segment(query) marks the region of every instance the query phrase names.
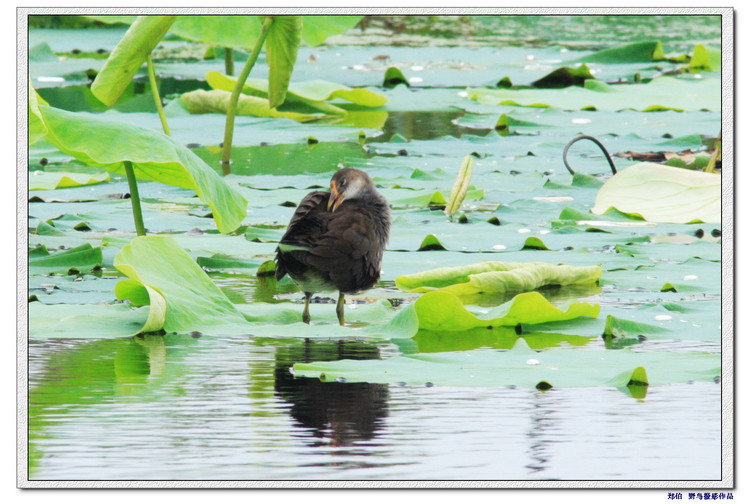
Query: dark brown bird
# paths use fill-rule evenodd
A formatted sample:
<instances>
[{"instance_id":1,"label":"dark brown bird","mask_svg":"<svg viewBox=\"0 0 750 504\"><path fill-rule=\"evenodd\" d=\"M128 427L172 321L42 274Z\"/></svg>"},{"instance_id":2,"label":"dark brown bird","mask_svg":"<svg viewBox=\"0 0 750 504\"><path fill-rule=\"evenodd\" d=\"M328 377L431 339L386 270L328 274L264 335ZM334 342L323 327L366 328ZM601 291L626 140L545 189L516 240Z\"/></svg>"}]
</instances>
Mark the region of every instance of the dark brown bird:
<instances>
[{"instance_id":1,"label":"dark brown bird","mask_svg":"<svg viewBox=\"0 0 750 504\"><path fill-rule=\"evenodd\" d=\"M287 273L306 295L302 321L310 324L309 303L314 292L340 291L336 311L340 325L344 325L344 295L357 293L372 288L379 279L383 254L390 230L390 212L388 202L376 189L372 181L365 172L351 168L345 168L335 173L330 182L330 192L316 191L309 193L298 206L276 251L276 279L280 280Z\"/></svg>"}]
</instances>

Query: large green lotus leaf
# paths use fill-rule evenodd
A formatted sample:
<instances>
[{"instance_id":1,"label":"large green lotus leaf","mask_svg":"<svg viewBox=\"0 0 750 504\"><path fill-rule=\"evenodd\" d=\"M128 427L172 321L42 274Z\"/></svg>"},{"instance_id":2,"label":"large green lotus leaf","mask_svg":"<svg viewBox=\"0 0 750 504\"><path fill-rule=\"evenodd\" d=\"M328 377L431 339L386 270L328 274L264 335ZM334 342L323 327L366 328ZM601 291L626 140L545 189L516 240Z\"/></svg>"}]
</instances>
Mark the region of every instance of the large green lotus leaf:
<instances>
[{"instance_id":1,"label":"large green lotus leaf","mask_svg":"<svg viewBox=\"0 0 750 504\"><path fill-rule=\"evenodd\" d=\"M119 299L133 299L134 304L142 304L147 290L151 305L146 328L151 331L162 329L171 332L204 331L214 334L247 332L247 323L242 315L205 273L177 243L173 238L166 236L142 236L136 238L119 252L113 264L116 268L131 279L116 290Z\"/></svg>"},{"instance_id":2,"label":"large green lotus leaf","mask_svg":"<svg viewBox=\"0 0 750 504\"><path fill-rule=\"evenodd\" d=\"M638 215L648 221L659 222L684 223L699 221L707 223L721 223L721 175L677 168L653 163L644 162L633 165L619 172L611 178L599 189L594 206L591 211L596 214L602 214L614 207L621 212Z\"/></svg>"},{"instance_id":3,"label":"large green lotus leaf","mask_svg":"<svg viewBox=\"0 0 750 504\"><path fill-rule=\"evenodd\" d=\"M302 40L313 47L321 44L329 37L343 33L357 25L364 16L315 15L317 16L302 16L303 21L302 30Z\"/></svg>"},{"instance_id":4,"label":"large green lotus leaf","mask_svg":"<svg viewBox=\"0 0 750 504\"><path fill-rule=\"evenodd\" d=\"M422 386L428 383L441 386L484 387L516 386L534 388L543 381L555 387L588 387L603 386L626 387L633 377L636 368L645 367L649 386L692 381L711 381L722 374L720 355L707 353L634 352L628 349L615 351L605 350L574 351L568 348L533 351L520 338L513 349L507 351L487 350L409 355L380 360L347 360L305 363L295 363L292 368L296 376L318 378L324 381L336 381L382 383L403 383Z\"/></svg>"},{"instance_id":5,"label":"large green lotus leaf","mask_svg":"<svg viewBox=\"0 0 750 504\"><path fill-rule=\"evenodd\" d=\"M28 92L29 90L28 115L28 144L31 145L36 143L44 137L47 133L47 128L42 117L39 105L49 105L45 100L41 98L33 87L31 81L29 81Z\"/></svg>"},{"instance_id":6,"label":"large green lotus leaf","mask_svg":"<svg viewBox=\"0 0 750 504\"><path fill-rule=\"evenodd\" d=\"M179 16L169 31L183 38L229 48L249 49L253 47L261 32L263 17L253 16Z\"/></svg>"},{"instance_id":7,"label":"large green lotus leaf","mask_svg":"<svg viewBox=\"0 0 750 504\"><path fill-rule=\"evenodd\" d=\"M583 57L577 60L583 62L608 63L631 63L657 61L664 60L665 56L663 45L660 41L647 41L634 43L618 47L603 50Z\"/></svg>"},{"instance_id":8,"label":"large green lotus leaf","mask_svg":"<svg viewBox=\"0 0 750 504\"><path fill-rule=\"evenodd\" d=\"M56 338L90 339L123 338L139 333L147 316L149 309L145 308L134 309L125 304L48 304L36 302L29 304L29 340Z\"/></svg>"},{"instance_id":9,"label":"large green lotus leaf","mask_svg":"<svg viewBox=\"0 0 750 504\"><path fill-rule=\"evenodd\" d=\"M342 99L358 105L369 107L381 107L388 101L384 95L366 89L354 88L323 80L314 80L290 83L288 90L288 101L303 103L325 112L343 114L344 110L326 103L327 100ZM212 88L228 91L232 90L237 80L216 71L211 71L205 74L206 80ZM268 80L253 78L249 78L244 85L243 92L253 94L268 95Z\"/></svg>"},{"instance_id":10,"label":"large green lotus leaf","mask_svg":"<svg viewBox=\"0 0 750 504\"><path fill-rule=\"evenodd\" d=\"M102 255L102 249L99 247L93 247L88 243L54 254L35 254L35 256L30 258L28 263L30 272L35 273L43 272L48 273L63 272L67 272L72 269L79 271L88 271L97 266L101 265L103 260Z\"/></svg>"},{"instance_id":11,"label":"large green lotus leaf","mask_svg":"<svg viewBox=\"0 0 750 504\"><path fill-rule=\"evenodd\" d=\"M29 190L48 190L71 187L86 186L109 181L110 177L109 173L105 172L95 174L64 172L34 172L29 174Z\"/></svg>"},{"instance_id":12,"label":"large green lotus leaf","mask_svg":"<svg viewBox=\"0 0 750 504\"><path fill-rule=\"evenodd\" d=\"M396 277L396 287L408 292L425 292L440 290L459 295L513 291L530 291L551 285L595 284L601 275L601 267L597 266L581 267L577 266L557 265L541 262L516 263L497 261L487 261L465 266L440 268L419 273Z\"/></svg>"},{"instance_id":13,"label":"large green lotus leaf","mask_svg":"<svg viewBox=\"0 0 750 504\"><path fill-rule=\"evenodd\" d=\"M424 294L417 301L402 308L384 328L384 332L405 337L412 337L418 329L446 332L459 332L481 327L512 326L522 323L539 324L551 321L569 320L581 317L598 317L599 306L581 302L571 303L562 310L549 303L539 292L530 292L519 294L509 301L488 311L482 311L481 318L466 309L457 296L448 292L436 291Z\"/></svg>"},{"instance_id":14,"label":"large green lotus leaf","mask_svg":"<svg viewBox=\"0 0 750 504\"><path fill-rule=\"evenodd\" d=\"M210 91L199 89L183 94L180 98L181 102L191 114L219 113L226 114L231 97L231 92L215 89ZM256 96L240 95L236 111L237 115L249 115L259 117L287 118L302 122L318 119L318 116L293 112L281 112L269 106L268 100Z\"/></svg>"},{"instance_id":15,"label":"large green lotus leaf","mask_svg":"<svg viewBox=\"0 0 750 504\"><path fill-rule=\"evenodd\" d=\"M161 40L177 17L173 16L139 16L137 20L133 23L111 54L91 86L91 92L101 101L109 106L113 106L156 46Z\"/></svg>"},{"instance_id":16,"label":"large green lotus leaf","mask_svg":"<svg viewBox=\"0 0 750 504\"><path fill-rule=\"evenodd\" d=\"M512 104L530 106L550 106L568 110L579 110L585 107L594 106L597 110L612 111L627 109L645 110L656 105L663 107L688 111L697 111L703 109L720 110L721 84L719 79L706 78L693 81L671 77L661 77L644 84L636 84L624 86L606 86L606 92L599 86L594 89L589 89L591 80L586 82L586 87L582 88L575 86L563 89L522 89L518 90L471 88L467 90L469 98L488 105Z\"/></svg>"},{"instance_id":17,"label":"large green lotus leaf","mask_svg":"<svg viewBox=\"0 0 750 504\"><path fill-rule=\"evenodd\" d=\"M273 23L269 26L266 41L266 57L269 68L269 86L268 96L269 104L273 109L284 103L294 67L301 38L302 24L302 16L273 16Z\"/></svg>"},{"instance_id":18,"label":"large green lotus leaf","mask_svg":"<svg viewBox=\"0 0 750 504\"><path fill-rule=\"evenodd\" d=\"M199 198L211 207L216 225L221 232L228 233L238 228L246 214L247 200L231 187L213 170L188 149L162 133L88 114L67 112L56 108L44 106L39 108L48 131L46 138L60 150L91 166L99 167L115 173L125 174L124 161L132 161L137 177L179 187L195 190Z\"/></svg>"}]
</instances>

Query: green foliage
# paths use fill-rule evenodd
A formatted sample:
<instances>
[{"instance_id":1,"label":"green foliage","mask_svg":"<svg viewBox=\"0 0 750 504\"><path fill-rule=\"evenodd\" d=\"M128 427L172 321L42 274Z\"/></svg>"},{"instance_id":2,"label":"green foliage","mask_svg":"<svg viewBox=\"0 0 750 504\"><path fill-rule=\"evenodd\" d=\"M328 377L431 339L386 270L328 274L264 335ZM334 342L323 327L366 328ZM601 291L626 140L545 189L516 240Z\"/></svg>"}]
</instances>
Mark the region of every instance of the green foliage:
<instances>
[{"instance_id":1,"label":"green foliage","mask_svg":"<svg viewBox=\"0 0 750 504\"><path fill-rule=\"evenodd\" d=\"M68 112L44 105L40 108L42 119L48 130L46 137L55 147L85 163L112 172L124 174L124 161L132 163L139 178L195 190L199 197L211 207L218 229L226 233L235 230L245 217L247 201L188 149L163 134L147 129L93 115Z\"/></svg>"},{"instance_id":2,"label":"green foliage","mask_svg":"<svg viewBox=\"0 0 750 504\"><path fill-rule=\"evenodd\" d=\"M286 97L287 91L297 57L297 53L301 38L302 22L302 16L273 16L273 23L269 26L266 42L266 57L269 67L269 106L274 109L283 103Z\"/></svg>"},{"instance_id":3,"label":"green foliage","mask_svg":"<svg viewBox=\"0 0 750 504\"><path fill-rule=\"evenodd\" d=\"M657 61L664 60L665 56L663 44L659 41L649 41L645 42L639 42L596 52L581 58L577 61L595 63L631 63Z\"/></svg>"},{"instance_id":4,"label":"green foliage","mask_svg":"<svg viewBox=\"0 0 750 504\"><path fill-rule=\"evenodd\" d=\"M681 223L696 222L717 223L721 222L721 177L715 174L686 170L658 164L644 162L629 167L619 172L605 183L599 190L592 212L596 214L602 214L613 208L625 213L637 215L650 222L668 222Z\"/></svg>"},{"instance_id":5,"label":"green foliage","mask_svg":"<svg viewBox=\"0 0 750 504\"><path fill-rule=\"evenodd\" d=\"M345 380L349 382L392 383L402 382L412 385L432 384L437 386L494 387L512 386L534 388L541 382L546 382L556 388L608 386L622 388L634 381L648 380L649 386L692 381L710 381L720 374L720 360L718 355L698 352L684 353L657 352L637 353L626 349L618 351L596 350L580 352L554 348L535 352L520 340L510 351L480 350L465 352L415 354L382 360L297 363L293 366L295 376L317 378L326 381Z\"/></svg>"},{"instance_id":6,"label":"green foliage","mask_svg":"<svg viewBox=\"0 0 750 504\"><path fill-rule=\"evenodd\" d=\"M199 89L184 94L180 97L180 101L191 114L219 113L226 114L231 97L231 93L216 89L209 91ZM287 118L302 122L318 119L315 115L292 112L281 112L269 106L268 100L254 96L240 95L237 107L237 114L259 117L266 117Z\"/></svg>"},{"instance_id":7,"label":"green foliage","mask_svg":"<svg viewBox=\"0 0 750 504\"><path fill-rule=\"evenodd\" d=\"M472 171L474 162L474 158L469 155L464 158L459 169L444 211L451 219L459 209L466 196L471 180Z\"/></svg>"},{"instance_id":8,"label":"green foliage","mask_svg":"<svg viewBox=\"0 0 750 504\"><path fill-rule=\"evenodd\" d=\"M324 113L335 114L346 114L346 110L328 103L329 100L342 99L358 105L368 107L381 107L388 101L384 95L365 89L356 89L331 82L320 80L291 83L288 88L286 105L300 104L309 106ZM236 79L227 76L215 71L206 73L206 80L213 89L229 91L233 89L236 84ZM243 86L243 92L249 94L268 97L269 80L249 78Z\"/></svg>"},{"instance_id":9,"label":"green foliage","mask_svg":"<svg viewBox=\"0 0 750 504\"><path fill-rule=\"evenodd\" d=\"M177 16L139 16L139 18L134 22L113 51L91 86L92 93L101 101L109 106L113 106L128 86L137 72L143 65L147 58L169 29Z\"/></svg>"},{"instance_id":10,"label":"green foliage","mask_svg":"<svg viewBox=\"0 0 750 504\"><path fill-rule=\"evenodd\" d=\"M144 288L148 294L150 309L147 321L140 332L156 331L163 329L167 331L195 331L208 330L217 333L242 331L246 320L207 275L170 236L145 236L136 238L119 252L114 261L114 266L132 280L118 286L116 290L119 299L131 300L137 305L144 303Z\"/></svg>"},{"instance_id":11,"label":"green foliage","mask_svg":"<svg viewBox=\"0 0 750 504\"><path fill-rule=\"evenodd\" d=\"M395 278L397 287L408 292L428 292L434 290L440 290L459 295L513 291L519 292L530 291L549 285L595 284L601 275L601 268L597 266L581 267L549 264L540 262L516 263L493 261L486 261L466 266L440 268Z\"/></svg>"},{"instance_id":12,"label":"green foliage","mask_svg":"<svg viewBox=\"0 0 750 504\"><path fill-rule=\"evenodd\" d=\"M95 174L64 172L38 172L29 175L29 190L50 190L60 188L84 186L110 181L110 175L105 172Z\"/></svg>"}]
</instances>

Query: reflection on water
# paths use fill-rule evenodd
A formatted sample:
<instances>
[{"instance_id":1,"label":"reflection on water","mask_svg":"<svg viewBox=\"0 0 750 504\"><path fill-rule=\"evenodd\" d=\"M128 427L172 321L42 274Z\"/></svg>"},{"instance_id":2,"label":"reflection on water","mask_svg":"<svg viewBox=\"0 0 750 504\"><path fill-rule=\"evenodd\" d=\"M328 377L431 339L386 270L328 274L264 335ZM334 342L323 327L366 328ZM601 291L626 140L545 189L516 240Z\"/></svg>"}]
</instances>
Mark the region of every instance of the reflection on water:
<instances>
[{"instance_id":1,"label":"reflection on water","mask_svg":"<svg viewBox=\"0 0 750 504\"><path fill-rule=\"evenodd\" d=\"M380 358L394 353L394 345L388 342L197 337L169 334L115 340L30 342L29 434L30 472L32 479L238 480L279 479L479 479L498 480L543 479L716 479L721 464L720 386L711 382L656 387L639 400L612 387L537 390L506 388L413 387L362 383L322 383L318 380L293 378L288 369L296 361Z\"/></svg>"},{"instance_id":2,"label":"reflection on water","mask_svg":"<svg viewBox=\"0 0 750 504\"><path fill-rule=\"evenodd\" d=\"M301 346L280 347L276 354L275 382L274 387L278 396L291 405L290 415L313 436L312 446L328 445L338 447L354 445L358 441L372 440L383 425L383 418L387 416L388 386L379 384L323 382L317 379L303 378L294 378L289 369L296 362L349 359L358 360L379 358L379 349L372 345L357 341L315 342L306 339Z\"/></svg>"},{"instance_id":3,"label":"reflection on water","mask_svg":"<svg viewBox=\"0 0 750 504\"><path fill-rule=\"evenodd\" d=\"M373 142L386 142L391 140L393 136L398 134L408 140L430 140L450 136L458 138L464 135L486 136L494 129L475 128L458 124L457 119L465 115L466 111L460 110L438 111L391 111L382 129L382 133L369 140Z\"/></svg>"},{"instance_id":4,"label":"reflection on water","mask_svg":"<svg viewBox=\"0 0 750 504\"><path fill-rule=\"evenodd\" d=\"M553 431L557 422L554 404L559 398L550 393L540 391L533 394L530 416L530 426L526 434L528 441L528 449L527 454L532 461L524 467L529 468L531 477L542 472L549 467L549 458L550 456L548 446L552 442L550 439L550 431Z\"/></svg>"}]
</instances>

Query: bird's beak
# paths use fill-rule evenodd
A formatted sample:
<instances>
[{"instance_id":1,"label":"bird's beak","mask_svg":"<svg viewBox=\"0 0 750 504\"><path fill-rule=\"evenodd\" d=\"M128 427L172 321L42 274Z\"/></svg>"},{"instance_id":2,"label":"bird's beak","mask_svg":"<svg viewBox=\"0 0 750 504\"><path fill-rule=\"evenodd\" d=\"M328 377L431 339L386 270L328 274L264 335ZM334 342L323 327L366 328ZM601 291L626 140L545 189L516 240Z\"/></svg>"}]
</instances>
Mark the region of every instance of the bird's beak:
<instances>
[{"instance_id":1,"label":"bird's beak","mask_svg":"<svg viewBox=\"0 0 750 504\"><path fill-rule=\"evenodd\" d=\"M331 195L328 202L328 211L334 212L341 204L344 200L344 194L339 192L336 182L332 180L331 185Z\"/></svg>"}]
</instances>

